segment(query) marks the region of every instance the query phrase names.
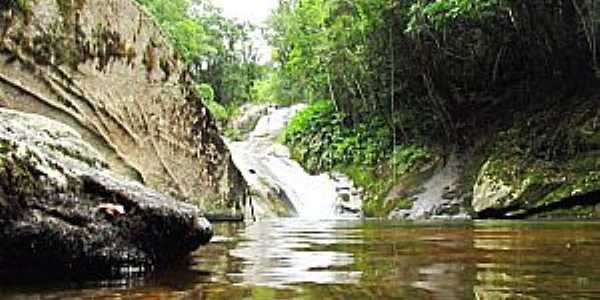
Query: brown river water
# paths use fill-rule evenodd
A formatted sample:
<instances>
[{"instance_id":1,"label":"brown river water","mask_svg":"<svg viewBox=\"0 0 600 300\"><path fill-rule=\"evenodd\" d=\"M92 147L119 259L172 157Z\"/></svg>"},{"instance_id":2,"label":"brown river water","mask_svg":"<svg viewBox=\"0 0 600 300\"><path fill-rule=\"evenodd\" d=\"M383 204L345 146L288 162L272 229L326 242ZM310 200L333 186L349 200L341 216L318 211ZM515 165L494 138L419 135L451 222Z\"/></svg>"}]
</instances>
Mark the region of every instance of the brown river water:
<instances>
[{"instance_id":1,"label":"brown river water","mask_svg":"<svg viewBox=\"0 0 600 300\"><path fill-rule=\"evenodd\" d=\"M196 251L189 261L153 275L115 280L72 282L47 282L9 285L0 283L0 299L266 299L523 299L600 299L600 222L536 222L490 221L456 223L436 222L414 223L368 220L347 220L325 221L294 219L278 219L249 225L235 224L216 224L216 235L211 244Z\"/></svg>"}]
</instances>

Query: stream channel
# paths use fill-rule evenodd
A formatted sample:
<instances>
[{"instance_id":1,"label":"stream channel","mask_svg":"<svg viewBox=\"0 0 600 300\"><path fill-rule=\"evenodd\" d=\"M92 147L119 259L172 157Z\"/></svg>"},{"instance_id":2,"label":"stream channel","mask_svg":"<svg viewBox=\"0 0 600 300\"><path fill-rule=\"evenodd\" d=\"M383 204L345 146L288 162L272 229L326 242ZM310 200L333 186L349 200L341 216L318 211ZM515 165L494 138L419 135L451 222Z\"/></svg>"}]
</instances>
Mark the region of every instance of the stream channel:
<instances>
[{"instance_id":1,"label":"stream channel","mask_svg":"<svg viewBox=\"0 0 600 300\"><path fill-rule=\"evenodd\" d=\"M0 287L0 299L293 299L600 299L600 260L596 249L600 249L600 223L556 222L473 221L461 223L431 222L415 223L368 220L312 220L292 218L261 221L249 225L225 223L216 225L216 236L211 244L198 250L188 261L148 277L98 281L49 281Z\"/></svg>"},{"instance_id":2,"label":"stream channel","mask_svg":"<svg viewBox=\"0 0 600 300\"><path fill-rule=\"evenodd\" d=\"M187 260L150 275L108 280L66 279L46 279L23 283L0 283L0 299L228 299L528 299L600 299L600 222L448 221L412 222L362 219L355 213L339 215L341 193L349 194L343 204L345 212L354 210L359 200L347 180L325 175L312 176L305 173L297 163L292 161L287 150L271 143L291 114L289 110L278 110L261 120L248 140L230 144L238 165L249 181L266 182L265 193L274 190L285 195L287 209L279 209L277 214L289 214L295 217L265 217L274 212L271 204L253 203L258 222L245 223L215 223L215 236L210 244L199 249Z\"/></svg>"}]
</instances>

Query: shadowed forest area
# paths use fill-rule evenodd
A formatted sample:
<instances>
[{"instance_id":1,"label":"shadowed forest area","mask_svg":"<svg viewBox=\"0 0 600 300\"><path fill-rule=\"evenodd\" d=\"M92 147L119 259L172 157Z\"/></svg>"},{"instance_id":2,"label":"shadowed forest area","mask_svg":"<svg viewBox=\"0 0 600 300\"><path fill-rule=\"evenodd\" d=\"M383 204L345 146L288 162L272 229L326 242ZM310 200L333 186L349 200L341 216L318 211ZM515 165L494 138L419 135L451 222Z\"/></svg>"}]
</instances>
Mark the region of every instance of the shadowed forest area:
<instances>
[{"instance_id":1,"label":"shadowed forest area","mask_svg":"<svg viewBox=\"0 0 600 300\"><path fill-rule=\"evenodd\" d=\"M553 0L543 1L478 0L416 1L370 0L349 1L321 0L282 1L263 30L272 48L272 62L262 66L253 55L248 37L253 28L219 18L218 11L201 1L141 1L158 17L196 76L206 100L230 137L240 138L240 130L228 128L228 120L234 119L239 107L248 102L263 102L287 105L299 102L310 102L310 107L291 122L282 139L292 150L293 156L312 172L338 170L348 174L368 191L367 210L375 214L386 213L395 206L411 205L401 198L393 204L384 204L382 200L399 178L427 162L458 154L467 166L463 172L465 190L471 189L481 167L490 156L501 156L520 165L550 166L544 169L561 169L565 163L585 153L598 150L598 48L600 5L592 1ZM179 39L186 32L198 35L193 39ZM203 7L198 13L184 14L191 8Z\"/></svg>"}]
</instances>

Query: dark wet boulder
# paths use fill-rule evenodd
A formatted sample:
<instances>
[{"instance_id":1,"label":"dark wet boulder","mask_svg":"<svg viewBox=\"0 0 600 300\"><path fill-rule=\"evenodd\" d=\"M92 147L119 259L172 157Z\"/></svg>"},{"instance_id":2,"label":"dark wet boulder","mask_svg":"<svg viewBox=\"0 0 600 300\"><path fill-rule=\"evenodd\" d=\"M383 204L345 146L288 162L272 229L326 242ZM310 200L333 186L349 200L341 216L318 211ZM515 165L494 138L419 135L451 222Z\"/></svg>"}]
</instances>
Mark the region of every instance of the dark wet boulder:
<instances>
[{"instance_id":1,"label":"dark wet boulder","mask_svg":"<svg viewBox=\"0 0 600 300\"><path fill-rule=\"evenodd\" d=\"M38 115L28 114L0 108L0 275L14 269L23 270L32 269L103 274L127 267L144 267L161 265L185 256L203 244L208 243L212 235L211 225L200 214L196 207L175 200L141 184L118 175L106 168L107 164L95 149L81 139L79 133L65 125Z\"/></svg>"}]
</instances>

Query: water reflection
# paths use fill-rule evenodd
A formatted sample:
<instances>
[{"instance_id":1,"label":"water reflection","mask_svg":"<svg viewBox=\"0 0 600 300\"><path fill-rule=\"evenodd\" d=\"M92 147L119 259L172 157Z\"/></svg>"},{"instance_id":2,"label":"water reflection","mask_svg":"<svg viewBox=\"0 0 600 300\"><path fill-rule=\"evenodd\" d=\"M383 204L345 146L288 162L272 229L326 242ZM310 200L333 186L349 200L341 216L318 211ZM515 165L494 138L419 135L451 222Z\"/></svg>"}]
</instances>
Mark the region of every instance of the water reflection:
<instances>
[{"instance_id":1,"label":"water reflection","mask_svg":"<svg viewBox=\"0 0 600 300\"><path fill-rule=\"evenodd\" d=\"M275 287L282 287L304 282L322 284L342 284L357 283L360 278L361 271L354 271L340 270L340 268L349 266L354 262L352 253L340 251L319 251L314 248L330 245L351 244L359 244L363 241L351 231L337 227L338 221L326 221L295 219L289 219L283 222L275 220L254 224L243 230L240 236L242 241L229 253L244 260L243 266L240 273L233 275L236 281L248 285L261 285Z\"/></svg>"},{"instance_id":2,"label":"water reflection","mask_svg":"<svg viewBox=\"0 0 600 300\"><path fill-rule=\"evenodd\" d=\"M210 246L201 249L186 263L146 278L98 282L25 284L14 286L0 285L0 299L262 299L483 299L600 299L600 223L539 223L517 222L432 223L399 223L375 221L323 221L292 219L281 219L246 226L218 225L216 229L218 234Z\"/></svg>"},{"instance_id":3,"label":"water reflection","mask_svg":"<svg viewBox=\"0 0 600 300\"><path fill-rule=\"evenodd\" d=\"M486 259L477 263L477 281L473 289L476 299L600 299L600 267L595 254L600 248L600 228L597 223L550 223L494 222L478 224L475 229L474 245Z\"/></svg>"}]
</instances>

